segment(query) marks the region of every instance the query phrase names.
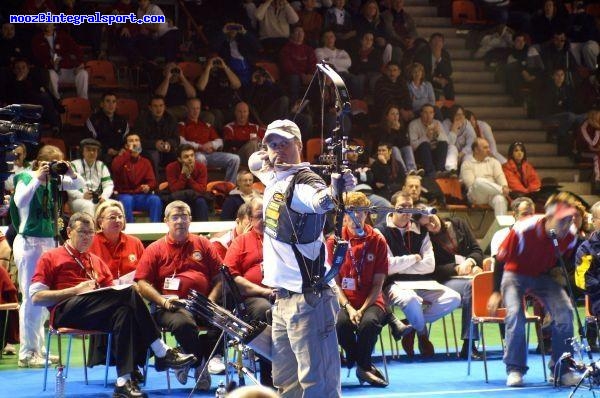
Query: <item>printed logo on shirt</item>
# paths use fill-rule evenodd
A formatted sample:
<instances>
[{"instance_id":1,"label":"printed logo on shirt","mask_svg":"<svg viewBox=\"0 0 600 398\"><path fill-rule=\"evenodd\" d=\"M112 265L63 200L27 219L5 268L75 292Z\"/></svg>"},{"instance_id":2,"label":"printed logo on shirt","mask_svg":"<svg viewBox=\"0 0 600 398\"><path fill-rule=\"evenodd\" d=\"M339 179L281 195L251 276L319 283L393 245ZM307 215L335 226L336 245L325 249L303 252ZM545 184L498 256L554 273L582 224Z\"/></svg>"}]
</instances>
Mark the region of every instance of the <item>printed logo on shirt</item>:
<instances>
[{"instance_id":1,"label":"printed logo on shirt","mask_svg":"<svg viewBox=\"0 0 600 398\"><path fill-rule=\"evenodd\" d=\"M370 253L369 252L366 256L366 260L369 262L373 262L375 258L374 254Z\"/></svg>"},{"instance_id":2,"label":"printed logo on shirt","mask_svg":"<svg viewBox=\"0 0 600 398\"><path fill-rule=\"evenodd\" d=\"M194 251L192 254L192 259L198 262L202 260L202 255L200 251Z\"/></svg>"},{"instance_id":3,"label":"printed logo on shirt","mask_svg":"<svg viewBox=\"0 0 600 398\"><path fill-rule=\"evenodd\" d=\"M135 263L137 260L137 258L135 254L134 253L130 253L132 254L129 254L128 258L130 262L131 263Z\"/></svg>"}]
</instances>

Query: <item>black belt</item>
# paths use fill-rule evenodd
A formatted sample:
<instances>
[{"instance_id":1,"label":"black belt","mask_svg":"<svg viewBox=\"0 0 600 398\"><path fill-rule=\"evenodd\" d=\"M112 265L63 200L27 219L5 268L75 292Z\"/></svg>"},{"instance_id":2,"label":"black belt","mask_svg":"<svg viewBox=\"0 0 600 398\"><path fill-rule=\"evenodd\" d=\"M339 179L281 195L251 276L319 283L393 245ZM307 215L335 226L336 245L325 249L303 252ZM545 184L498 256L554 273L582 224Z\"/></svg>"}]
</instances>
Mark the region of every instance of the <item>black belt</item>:
<instances>
[{"instance_id":1,"label":"black belt","mask_svg":"<svg viewBox=\"0 0 600 398\"><path fill-rule=\"evenodd\" d=\"M279 300L279 298L287 298L297 294L321 294L323 291L331 289L329 285L325 285L325 286L317 288L317 287L302 287L302 293L292 291L282 288L276 288L276 296Z\"/></svg>"}]
</instances>

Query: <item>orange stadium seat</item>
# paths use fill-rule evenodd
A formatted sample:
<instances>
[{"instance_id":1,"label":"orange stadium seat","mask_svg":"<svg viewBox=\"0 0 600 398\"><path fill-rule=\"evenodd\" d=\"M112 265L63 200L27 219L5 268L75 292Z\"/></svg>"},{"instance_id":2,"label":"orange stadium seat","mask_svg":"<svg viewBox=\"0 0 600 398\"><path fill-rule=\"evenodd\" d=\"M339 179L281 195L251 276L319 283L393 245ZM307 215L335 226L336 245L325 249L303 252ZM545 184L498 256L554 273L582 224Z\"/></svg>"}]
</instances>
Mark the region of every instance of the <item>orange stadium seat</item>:
<instances>
[{"instance_id":1,"label":"orange stadium seat","mask_svg":"<svg viewBox=\"0 0 600 398\"><path fill-rule=\"evenodd\" d=\"M115 89L120 88L116 75L114 63L106 60L91 60L85 63L85 67L88 72L90 85L93 87L107 89Z\"/></svg>"},{"instance_id":2,"label":"orange stadium seat","mask_svg":"<svg viewBox=\"0 0 600 398\"><path fill-rule=\"evenodd\" d=\"M203 66L196 62L179 62L178 66L185 77L192 83L193 83L199 78L203 71Z\"/></svg>"},{"instance_id":3,"label":"orange stadium seat","mask_svg":"<svg viewBox=\"0 0 600 398\"><path fill-rule=\"evenodd\" d=\"M127 118L130 127L134 125L139 113L139 105L135 99L125 98L118 98L117 103L117 108L116 113Z\"/></svg>"},{"instance_id":4,"label":"orange stadium seat","mask_svg":"<svg viewBox=\"0 0 600 398\"><path fill-rule=\"evenodd\" d=\"M71 97L62 99L62 104L65 108L65 112L63 116L62 124L79 127L83 127L88 119L92 112L90 102L88 99L79 97Z\"/></svg>"}]
</instances>

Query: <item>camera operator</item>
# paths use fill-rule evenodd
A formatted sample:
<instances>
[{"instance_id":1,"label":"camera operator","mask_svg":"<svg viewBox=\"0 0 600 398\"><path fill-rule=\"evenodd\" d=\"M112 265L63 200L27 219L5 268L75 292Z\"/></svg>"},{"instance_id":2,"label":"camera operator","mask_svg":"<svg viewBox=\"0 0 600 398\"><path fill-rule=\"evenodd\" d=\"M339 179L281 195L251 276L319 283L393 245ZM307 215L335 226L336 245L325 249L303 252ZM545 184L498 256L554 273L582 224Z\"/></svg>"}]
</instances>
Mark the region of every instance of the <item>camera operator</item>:
<instances>
[{"instance_id":1,"label":"camera operator","mask_svg":"<svg viewBox=\"0 0 600 398\"><path fill-rule=\"evenodd\" d=\"M69 203L73 212L86 212L93 215L98 204L110 198L113 194L114 186L108 167L98 157L102 146L100 142L92 138L87 138L80 141L81 159L72 160L72 168L83 176L85 183L85 188L78 190L68 190Z\"/></svg>"},{"instance_id":2,"label":"camera operator","mask_svg":"<svg viewBox=\"0 0 600 398\"><path fill-rule=\"evenodd\" d=\"M154 94L164 97L166 104L168 104L168 111L178 120L184 119L186 112L186 100L196 97L196 91L192 82L188 81L186 77L176 63L171 62L166 64L163 70L163 79L154 91Z\"/></svg>"},{"instance_id":3,"label":"camera operator","mask_svg":"<svg viewBox=\"0 0 600 398\"><path fill-rule=\"evenodd\" d=\"M64 155L59 148L51 145L41 147L31 169L14 176L15 193L11 201L10 208L12 222L18 233L13 244L13 253L19 276L19 286L23 299L20 309L20 345L18 367L44 367L45 344L44 323L47 313L45 309L32 305L28 292L37 261L42 253L55 247L55 224L61 224L54 216L55 201L60 199L52 194L60 190L83 189L85 183L83 178L72 168L70 163L63 160ZM50 358L58 361L58 356ZM56 205L60 207L60 200Z\"/></svg>"}]
</instances>

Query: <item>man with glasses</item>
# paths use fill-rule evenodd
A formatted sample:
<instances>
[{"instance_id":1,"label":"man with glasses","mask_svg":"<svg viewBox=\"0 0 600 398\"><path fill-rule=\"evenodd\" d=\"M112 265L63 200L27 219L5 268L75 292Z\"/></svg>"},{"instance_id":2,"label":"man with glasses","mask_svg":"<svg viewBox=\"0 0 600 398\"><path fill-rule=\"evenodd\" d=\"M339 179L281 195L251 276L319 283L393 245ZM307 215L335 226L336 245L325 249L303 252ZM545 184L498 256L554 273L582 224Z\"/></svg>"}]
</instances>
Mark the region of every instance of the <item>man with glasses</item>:
<instances>
[{"instance_id":1,"label":"man with glasses","mask_svg":"<svg viewBox=\"0 0 600 398\"><path fill-rule=\"evenodd\" d=\"M156 357L156 369L180 368L196 360L194 356L181 354L168 346L160 339L160 331L151 316L145 303L132 286L116 289L109 288L113 283L113 277L110 270L101 258L89 252L95 233L94 222L91 215L79 212L72 215L67 228L68 239L63 246L45 252L39 259L29 290L29 294L34 305L48 307L52 314L52 326L88 330L95 330L113 334L116 353L117 379L113 396L123 398L146 396L138 387L139 380L132 373L137 370L136 361L150 346Z\"/></svg>"},{"instance_id":2,"label":"man with glasses","mask_svg":"<svg viewBox=\"0 0 600 398\"><path fill-rule=\"evenodd\" d=\"M327 186L323 180L309 169L309 163L301 162L302 138L298 125L288 120L277 120L268 125L263 141L267 148L252 155L249 162L250 170L265 184L264 203L265 231L263 245L263 285L276 289L276 300L273 310L272 337L273 383L284 397L300 396L313 397L341 397L340 370L340 360L335 329L336 316L340 309L332 281L328 284L322 282L325 272L326 251L323 230L326 213L334 208L334 200L338 193L339 181L343 177L343 189L350 190L357 184L349 169L342 176L334 172L331 185Z\"/></svg>"},{"instance_id":3,"label":"man with glasses","mask_svg":"<svg viewBox=\"0 0 600 398\"><path fill-rule=\"evenodd\" d=\"M164 214L164 221L169 229L167 235L148 246L144 252L136 271L135 279L138 283L140 294L156 307L154 317L160 326L172 332L184 352L194 354L198 360L189 365L195 368L194 379L203 378L198 384L200 390L209 390L211 382L208 371L201 372L218 338L218 332L212 328L205 334L199 334L197 323L192 314L174 303L181 298L186 298L192 289L216 302L220 298L221 285L219 272L222 260L212 247L208 239L202 236L190 234L189 229L192 218L190 206L180 200L167 204ZM183 385L187 382L189 366L176 373L177 378Z\"/></svg>"}]
</instances>

